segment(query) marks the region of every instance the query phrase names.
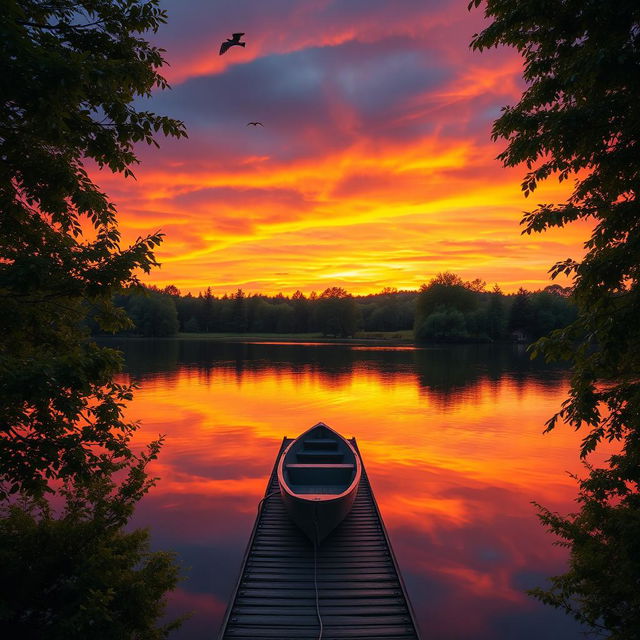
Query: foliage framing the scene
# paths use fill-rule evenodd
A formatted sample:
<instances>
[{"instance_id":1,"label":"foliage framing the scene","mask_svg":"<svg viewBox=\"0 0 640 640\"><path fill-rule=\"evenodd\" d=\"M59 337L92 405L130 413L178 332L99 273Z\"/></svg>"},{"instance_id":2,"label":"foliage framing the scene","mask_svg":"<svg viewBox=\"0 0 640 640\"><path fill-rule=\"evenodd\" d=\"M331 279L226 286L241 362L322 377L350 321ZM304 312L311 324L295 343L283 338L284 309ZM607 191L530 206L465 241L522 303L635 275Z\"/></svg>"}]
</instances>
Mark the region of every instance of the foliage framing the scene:
<instances>
[{"instance_id":1,"label":"foliage framing the scene","mask_svg":"<svg viewBox=\"0 0 640 640\"><path fill-rule=\"evenodd\" d=\"M493 126L493 139L503 138L509 143L499 157L505 166L527 165L528 171L521 186L526 196L534 192L538 183L551 176L574 180L574 189L564 204L540 204L523 218L524 233L538 232L587 219L593 226L582 260L566 259L550 269L553 277L563 273L574 277L574 298L580 314L574 323L538 341L533 350L549 360L568 360L573 367L569 396L546 426L551 431L559 420L588 431L582 440L581 455L586 456L604 440L615 442L619 450L602 469L587 466L588 478L580 480L579 511L566 517L540 507L541 520L571 550L568 573L552 578L550 589L532 591L540 600L565 610L594 631L610 638L629 640L640 637L640 377L640 300L638 284L640 265L640 214L637 194L640 183L640 121L637 102L640 91L640 4L635 0L608 2L600 0L472 0L468 8L483 6L490 25L472 39L472 48L480 50L501 45L513 46L523 55L526 88L518 104L506 107Z\"/></svg>"},{"instance_id":2,"label":"foliage framing the scene","mask_svg":"<svg viewBox=\"0 0 640 640\"><path fill-rule=\"evenodd\" d=\"M82 323L88 308L104 329L117 330L129 325L126 316L112 304L113 294L138 283L136 272L147 272L157 264L152 250L162 241L160 232L139 239L129 247L121 247L115 206L91 179L85 163L129 176L136 161L135 143L155 144L154 135L185 136L183 123L136 108L134 101L168 85L157 70L164 64L163 51L144 39L144 33L155 32L167 17L156 0L22 1L2 0L0 14L0 59L3 71L0 111L0 437L1 548L13 548L13 558L21 558L30 566L17 585L8 575L17 568L12 562L3 562L3 588L0 606L0 624L20 636L65 637L65 612L71 605L77 613L76 629L106 629L102 637L164 638L166 628L157 626L162 593L176 584L177 569L167 556L146 553L147 534L121 532L136 503L154 482L145 470L160 448L160 439L138 454L129 446L137 424L125 421L122 411L133 390L113 380L121 365L117 352L96 346L88 337ZM76 540L71 564L61 573L54 570L64 540ZM94 572L95 583L79 587L91 561L107 563L112 556L113 572ZM125 582L129 587L129 603L113 595ZM63 501L56 515L47 501L56 494ZM135 613L129 605L134 600L147 605Z\"/></svg>"}]
</instances>

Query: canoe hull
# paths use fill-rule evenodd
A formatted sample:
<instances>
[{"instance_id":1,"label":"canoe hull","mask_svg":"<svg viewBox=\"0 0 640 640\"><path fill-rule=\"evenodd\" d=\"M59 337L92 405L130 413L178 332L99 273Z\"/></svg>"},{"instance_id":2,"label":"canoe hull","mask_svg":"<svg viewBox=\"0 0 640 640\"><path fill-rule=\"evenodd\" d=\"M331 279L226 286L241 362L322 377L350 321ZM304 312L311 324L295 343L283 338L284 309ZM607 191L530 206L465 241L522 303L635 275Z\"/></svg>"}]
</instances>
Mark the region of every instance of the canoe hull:
<instances>
[{"instance_id":1,"label":"canoe hull","mask_svg":"<svg viewBox=\"0 0 640 640\"><path fill-rule=\"evenodd\" d=\"M277 473L281 497L291 519L313 543L320 543L342 522L353 506L361 477L361 463L359 455L352 445L345 438L323 423L318 423L290 443L278 462Z\"/></svg>"},{"instance_id":2,"label":"canoe hull","mask_svg":"<svg viewBox=\"0 0 640 640\"><path fill-rule=\"evenodd\" d=\"M292 495L280 486L281 497L290 517L312 542L316 541L320 543L343 521L350 511L357 495L357 485L348 493L332 500L319 500L307 499Z\"/></svg>"}]
</instances>

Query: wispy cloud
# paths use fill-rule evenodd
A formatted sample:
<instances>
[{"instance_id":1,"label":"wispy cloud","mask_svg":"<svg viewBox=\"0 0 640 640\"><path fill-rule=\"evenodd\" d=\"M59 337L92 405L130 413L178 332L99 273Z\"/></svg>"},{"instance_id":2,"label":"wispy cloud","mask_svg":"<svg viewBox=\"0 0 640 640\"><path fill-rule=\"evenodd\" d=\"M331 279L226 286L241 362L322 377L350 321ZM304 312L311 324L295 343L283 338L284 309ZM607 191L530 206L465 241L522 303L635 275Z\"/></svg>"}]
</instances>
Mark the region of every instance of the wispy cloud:
<instances>
[{"instance_id":1,"label":"wispy cloud","mask_svg":"<svg viewBox=\"0 0 640 640\"><path fill-rule=\"evenodd\" d=\"M520 59L510 50L496 50L481 55L469 50L470 36L483 25L480 12L469 13L459 0L420 1L344 0L274 0L268 3L195 0L186 4L169 0L169 24L156 37L167 50L174 90L153 95L150 108L186 120L190 139L164 142L160 151L142 149L136 182L101 174L97 178L119 206L126 237L161 228L168 236L158 255L164 267L152 274L151 281L196 292L210 284L218 293L239 287L267 292L321 289L335 283L357 292L375 291L385 286L416 287L442 269L501 283L508 290L547 285L547 269L555 260L581 253L581 227L539 237L521 237L517 221L531 204L520 195L521 170L504 170L495 159L502 146L490 142L491 125L502 105L515 102L522 88ZM247 47L218 55L219 42L235 31L246 31ZM562 197L566 191L549 184L535 201ZM252 120L264 121L265 127L246 127Z\"/></svg>"}]
</instances>

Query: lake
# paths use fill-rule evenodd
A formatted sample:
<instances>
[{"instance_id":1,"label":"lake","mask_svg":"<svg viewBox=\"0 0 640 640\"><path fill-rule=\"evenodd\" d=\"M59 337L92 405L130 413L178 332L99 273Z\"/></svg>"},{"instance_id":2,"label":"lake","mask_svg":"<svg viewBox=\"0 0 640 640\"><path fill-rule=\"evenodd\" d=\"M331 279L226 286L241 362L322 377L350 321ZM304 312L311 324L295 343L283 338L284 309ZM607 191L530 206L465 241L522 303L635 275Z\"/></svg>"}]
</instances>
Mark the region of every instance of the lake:
<instances>
[{"instance_id":1,"label":"lake","mask_svg":"<svg viewBox=\"0 0 640 640\"><path fill-rule=\"evenodd\" d=\"M133 524L151 528L154 548L175 550L186 576L170 600L170 613L194 612L174 638L185 640L214 639L237 576L259 502L283 436L294 437L320 420L348 437L356 437L425 640L540 640L571 640L583 637L574 621L528 597L524 591L563 571L567 552L552 545L553 539L539 524L531 500L565 513L575 508L576 485L566 472L582 473L577 451L580 435L565 427L543 436L544 423L565 397L569 374L561 368L530 361L522 345L468 345L425 348L296 343L230 343L196 340L111 340L125 352L126 372L121 378L140 384L126 416L143 421L137 443L166 433L166 444L151 471L161 481L139 505Z\"/></svg>"}]
</instances>

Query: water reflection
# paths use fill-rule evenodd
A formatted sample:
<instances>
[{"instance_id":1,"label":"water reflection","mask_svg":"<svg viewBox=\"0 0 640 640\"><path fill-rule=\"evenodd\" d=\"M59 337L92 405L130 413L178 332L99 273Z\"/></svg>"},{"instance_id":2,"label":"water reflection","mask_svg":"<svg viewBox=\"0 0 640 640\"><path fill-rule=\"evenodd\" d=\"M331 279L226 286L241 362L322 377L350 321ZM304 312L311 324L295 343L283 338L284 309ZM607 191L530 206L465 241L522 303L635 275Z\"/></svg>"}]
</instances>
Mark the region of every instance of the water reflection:
<instances>
[{"instance_id":1,"label":"water reflection","mask_svg":"<svg viewBox=\"0 0 640 640\"><path fill-rule=\"evenodd\" d=\"M139 508L136 524L152 527L156 546L176 549L189 570L187 579L172 599L172 610L196 612L177 637L192 640L214 636L234 583L256 510L282 436L294 436L321 419L348 436L356 436L425 637L441 640L465 638L495 640L539 638L566 640L581 637L573 621L530 600L522 591L563 568L564 557L537 523L530 499L560 510L570 510L575 487L564 471L579 471L576 434L564 429L542 437L543 423L563 398L567 383L565 371L530 362L522 348L473 345L433 349L352 348L334 345L266 344L140 340L115 343L125 351L128 377L142 385L128 411L131 418L142 419L141 442L165 432L168 442L154 470L163 480Z\"/></svg>"}]
</instances>

